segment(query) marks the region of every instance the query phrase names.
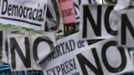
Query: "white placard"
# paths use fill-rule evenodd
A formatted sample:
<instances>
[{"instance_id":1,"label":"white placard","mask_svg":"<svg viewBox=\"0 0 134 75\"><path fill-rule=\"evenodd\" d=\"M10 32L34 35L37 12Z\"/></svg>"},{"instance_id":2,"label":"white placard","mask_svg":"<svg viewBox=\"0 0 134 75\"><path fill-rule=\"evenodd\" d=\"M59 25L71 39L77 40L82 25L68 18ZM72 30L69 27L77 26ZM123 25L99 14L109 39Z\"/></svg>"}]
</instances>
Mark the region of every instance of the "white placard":
<instances>
[{"instance_id":1,"label":"white placard","mask_svg":"<svg viewBox=\"0 0 134 75\"><path fill-rule=\"evenodd\" d=\"M119 45L123 45L127 47L134 47L134 20L133 22L134 18L134 14L133 16L134 12L134 9L125 9L123 10L118 12L118 14L121 14L117 17L121 18L119 19L119 23L120 21L119 28L118 41Z\"/></svg>"},{"instance_id":2,"label":"white placard","mask_svg":"<svg viewBox=\"0 0 134 75\"><path fill-rule=\"evenodd\" d=\"M80 27L81 25L80 30L82 33L82 38L89 39L108 39L117 35L117 30L114 30L118 28L116 28L111 25L109 20L111 12L113 9L113 5L82 5L80 10L81 14L81 20Z\"/></svg>"},{"instance_id":3,"label":"white placard","mask_svg":"<svg viewBox=\"0 0 134 75\"><path fill-rule=\"evenodd\" d=\"M42 63L44 64L40 64L43 69L44 74L47 75L71 75L75 74L79 72L77 68L77 65L75 64L75 60L73 56L73 52L76 51L81 48L87 46L87 42L81 39L80 38L80 34L78 33L74 34L73 34L69 36L62 39L58 40L56 45L55 48L55 52L54 54L50 56L50 62L49 60L48 64Z\"/></svg>"},{"instance_id":4,"label":"white placard","mask_svg":"<svg viewBox=\"0 0 134 75\"><path fill-rule=\"evenodd\" d=\"M127 74L128 73L129 75L129 72L133 72L133 66L131 60L130 62L130 57L128 53L128 50L122 47L120 47L116 46L117 42L113 40L106 40L99 42L90 46L82 48L79 50L74 52L74 56L77 58L74 58L78 61L75 61L78 68L79 68L79 72L80 74L78 75L121 75L125 73Z\"/></svg>"},{"instance_id":5,"label":"white placard","mask_svg":"<svg viewBox=\"0 0 134 75\"><path fill-rule=\"evenodd\" d=\"M53 34L51 33L34 33L28 32L24 33L18 32L12 32L8 34L8 43L9 49L8 53L9 57L9 62L11 66L11 70L14 71L32 70L34 69L35 70L41 70L41 68L35 63L38 63L40 61L44 61L47 56L52 52L53 44L53 43L55 39Z\"/></svg>"},{"instance_id":6,"label":"white placard","mask_svg":"<svg viewBox=\"0 0 134 75\"><path fill-rule=\"evenodd\" d=\"M46 17L47 1L48 0L1 0L0 9L1 13L0 14L0 23L7 24L15 25L19 26L33 29L38 30L44 30L45 21Z\"/></svg>"}]
</instances>

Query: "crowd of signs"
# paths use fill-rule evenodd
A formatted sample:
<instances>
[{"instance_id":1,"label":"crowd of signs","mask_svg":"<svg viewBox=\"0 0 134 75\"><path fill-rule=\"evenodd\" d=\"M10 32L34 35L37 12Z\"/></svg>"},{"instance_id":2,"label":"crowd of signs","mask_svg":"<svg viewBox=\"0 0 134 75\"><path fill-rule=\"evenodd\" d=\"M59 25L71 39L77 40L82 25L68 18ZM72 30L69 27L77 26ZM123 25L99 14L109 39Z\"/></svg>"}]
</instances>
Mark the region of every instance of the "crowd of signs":
<instances>
[{"instance_id":1,"label":"crowd of signs","mask_svg":"<svg viewBox=\"0 0 134 75\"><path fill-rule=\"evenodd\" d=\"M0 0L0 11L0 42L1 58L2 56L1 62L10 64L11 70L12 71L38 70L42 70L45 75L133 75L134 69L134 21L133 23L134 17L134 8L129 8L114 10L114 5L102 5L92 4L86 3L91 0L86 0L83 4L81 0L74 0L75 10L73 9L73 5L70 0L59 0L59 6L57 5L56 7L60 8L60 5L64 6L62 5L69 6L64 3L68 2L70 7L61 7L61 11L55 19L63 20L55 23L63 25L63 22L66 26L71 24L71 26L75 24L79 26L79 31L68 34L68 36L58 39L56 37L55 32L44 32L46 19L47 0ZM62 14L62 19L58 17ZM57 9L52 8L56 11ZM59 27L61 25L56 25ZM49 10L51 13L53 12ZM56 14L53 15L57 16ZM51 2L54 3L56 2Z\"/></svg>"}]
</instances>

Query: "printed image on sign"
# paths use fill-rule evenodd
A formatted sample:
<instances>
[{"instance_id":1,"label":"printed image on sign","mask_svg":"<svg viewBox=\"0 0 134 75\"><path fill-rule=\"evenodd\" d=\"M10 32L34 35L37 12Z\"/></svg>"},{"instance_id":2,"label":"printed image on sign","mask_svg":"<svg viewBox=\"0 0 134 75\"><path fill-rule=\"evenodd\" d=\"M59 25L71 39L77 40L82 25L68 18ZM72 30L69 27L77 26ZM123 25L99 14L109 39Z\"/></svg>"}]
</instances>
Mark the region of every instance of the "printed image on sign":
<instances>
[{"instance_id":1,"label":"printed image on sign","mask_svg":"<svg viewBox=\"0 0 134 75\"><path fill-rule=\"evenodd\" d=\"M72 75L79 74L79 71L77 69L77 65L75 64L75 60L72 54L74 51L77 51L77 49L87 46L87 42L77 37L80 37L79 33L75 33L77 34L73 34L67 37L60 39L56 42L55 51L49 58L50 60L45 67L44 65L43 67L43 64L39 64L43 69L44 75Z\"/></svg>"},{"instance_id":2,"label":"printed image on sign","mask_svg":"<svg viewBox=\"0 0 134 75\"><path fill-rule=\"evenodd\" d=\"M86 39L97 39L95 38L99 39L97 38L105 39L110 38L117 35L117 30L114 30L113 27L111 27L109 19L110 17L111 12L113 9L113 5L82 5L80 12L81 12L81 20L80 24L81 28L80 26L80 30L82 33L82 37Z\"/></svg>"},{"instance_id":3,"label":"printed image on sign","mask_svg":"<svg viewBox=\"0 0 134 75\"><path fill-rule=\"evenodd\" d=\"M47 0L43 1L45 0L1 0L0 9L1 13L0 14L0 23L7 24L15 25L23 27L30 28L37 30L44 30L44 28L46 13L47 6L46 3L47 5Z\"/></svg>"},{"instance_id":4,"label":"printed image on sign","mask_svg":"<svg viewBox=\"0 0 134 75\"><path fill-rule=\"evenodd\" d=\"M116 46L117 44L117 42L112 40L106 40L99 42L95 44L91 45L87 47L82 48L79 50L75 52L74 51L75 59L77 59L76 64L79 68L80 75L122 75L124 73L130 72L134 71L133 68L131 60L130 62L130 57L128 53L128 50L122 47Z\"/></svg>"},{"instance_id":5,"label":"printed image on sign","mask_svg":"<svg viewBox=\"0 0 134 75\"><path fill-rule=\"evenodd\" d=\"M123 45L127 47L134 47L134 20L133 22L134 18L134 14L133 16L134 12L134 9L128 9L120 11L119 12L120 16L117 17L120 17L121 21L120 19L120 24L119 27L120 25L119 29L118 40L119 45Z\"/></svg>"}]
</instances>

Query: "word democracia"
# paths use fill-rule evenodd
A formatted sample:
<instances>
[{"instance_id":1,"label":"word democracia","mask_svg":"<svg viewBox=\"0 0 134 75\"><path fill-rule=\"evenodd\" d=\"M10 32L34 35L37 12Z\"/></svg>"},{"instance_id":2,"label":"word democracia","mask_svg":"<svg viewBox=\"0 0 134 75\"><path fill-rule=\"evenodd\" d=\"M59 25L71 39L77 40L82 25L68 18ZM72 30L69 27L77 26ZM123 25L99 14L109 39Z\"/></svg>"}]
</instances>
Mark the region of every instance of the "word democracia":
<instances>
[{"instance_id":1,"label":"word democracia","mask_svg":"<svg viewBox=\"0 0 134 75\"><path fill-rule=\"evenodd\" d=\"M35 21L39 21L40 22L44 21L44 15L46 7L46 5L45 3L42 9L40 6L40 4L38 4L38 7L34 8L32 6L30 7L25 5L15 4L12 3L8 0L3 0L1 6L1 14L2 16L6 16L16 18L23 19L27 19Z\"/></svg>"}]
</instances>

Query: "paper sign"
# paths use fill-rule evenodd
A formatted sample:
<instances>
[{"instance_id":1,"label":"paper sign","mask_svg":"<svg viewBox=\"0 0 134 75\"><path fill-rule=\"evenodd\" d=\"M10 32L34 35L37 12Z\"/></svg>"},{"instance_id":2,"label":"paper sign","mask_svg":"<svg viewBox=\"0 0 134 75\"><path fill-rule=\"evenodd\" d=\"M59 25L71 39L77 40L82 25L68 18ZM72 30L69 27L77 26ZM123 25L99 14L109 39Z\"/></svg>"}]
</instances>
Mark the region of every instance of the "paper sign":
<instances>
[{"instance_id":1,"label":"paper sign","mask_svg":"<svg viewBox=\"0 0 134 75\"><path fill-rule=\"evenodd\" d=\"M15 25L28 28L38 30L44 30L45 21L46 17L47 1L48 0L1 0L0 9L1 13L0 14L0 23L7 24Z\"/></svg>"},{"instance_id":2,"label":"paper sign","mask_svg":"<svg viewBox=\"0 0 134 75\"><path fill-rule=\"evenodd\" d=\"M38 61L44 61L45 63L45 58L46 58L48 54L52 52L53 45L53 41L54 39L52 35L51 37L51 33L45 34L37 33L25 32L27 33L15 32L16 33L10 32L11 33L6 35L8 35L8 44L9 48L8 52L9 58L9 62L11 66L11 70L14 71L30 70L41 70L41 68L35 63L38 63Z\"/></svg>"},{"instance_id":3,"label":"paper sign","mask_svg":"<svg viewBox=\"0 0 134 75\"><path fill-rule=\"evenodd\" d=\"M80 30L82 32L81 36L86 39L99 39L97 38L104 39L108 39L117 35L117 30L115 30L117 26L113 27L114 26L111 26L110 20L109 22L110 15L113 9L113 5L82 5L81 10L80 9L81 14L79 15L81 15Z\"/></svg>"},{"instance_id":4,"label":"paper sign","mask_svg":"<svg viewBox=\"0 0 134 75\"><path fill-rule=\"evenodd\" d=\"M124 73L134 72L133 71L133 66L128 53L128 50L120 46L121 47L116 46L116 44L117 42L111 39L107 40L105 40L94 44L87 47L81 48L81 49L74 52L74 56L75 56L77 61L75 61L77 66L79 69L80 74L78 75L124 75Z\"/></svg>"},{"instance_id":5,"label":"paper sign","mask_svg":"<svg viewBox=\"0 0 134 75\"><path fill-rule=\"evenodd\" d=\"M60 7L63 18L64 23L66 24L67 23L72 23L76 22L76 17L73 3L73 0L59 0Z\"/></svg>"},{"instance_id":6,"label":"paper sign","mask_svg":"<svg viewBox=\"0 0 134 75\"><path fill-rule=\"evenodd\" d=\"M57 43L55 47L55 51L54 54L53 54L49 57L50 59L50 61L46 64L47 63L39 64L42 68L44 73L44 75L74 75L80 72L78 71L77 66L75 63L75 60L73 56L73 52L76 51L81 48L87 46L87 42L81 39L80 38L79 34L77 32L76 34L72 34L72 35L61 39L56 42ZM55 71L52 71L53 70Z\"/></svg>"},{"instance_id":7,"label":"paper sign","mask_svg":"<svg viewBox=\"0 0 134 75\"><path fill-rule=\"evenodd\" d=\"M127 47L133 47L134 49L134 20L133 22L134 18L134 14L133 16L134 12L134 9L128 9L124 10L118 12L119 16L118 14L119 20L118 18L119 24L118 23L119 27L118 30L119 28L118 37L118 43L119 45L123 45Z\"/></svg>"}]
</instances>

